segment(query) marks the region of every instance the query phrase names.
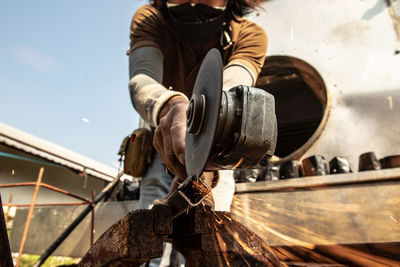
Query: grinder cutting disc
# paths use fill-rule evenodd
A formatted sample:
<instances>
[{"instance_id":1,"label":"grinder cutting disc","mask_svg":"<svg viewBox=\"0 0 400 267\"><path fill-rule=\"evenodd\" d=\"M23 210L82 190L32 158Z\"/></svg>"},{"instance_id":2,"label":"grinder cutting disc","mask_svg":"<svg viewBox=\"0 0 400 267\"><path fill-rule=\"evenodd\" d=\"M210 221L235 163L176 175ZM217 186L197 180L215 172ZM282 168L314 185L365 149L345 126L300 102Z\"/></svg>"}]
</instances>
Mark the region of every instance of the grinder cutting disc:
<instances>
[{"instance_id":1,"label":"grinder cutting disc","mask_svg":"<svg viewBox=\"0 0 400 267\"><path fill-rule=\"evenodd\" d=\"M217 49L213 48L208 52L203 61L197 76L189 106L187 112L187 126L185 152L185 159L186 169L188 176L199 176L203 171L209 158L213 145L218 120L221 101L222 87L222 61L220 53Z\"/></svg>"}]
</instances>

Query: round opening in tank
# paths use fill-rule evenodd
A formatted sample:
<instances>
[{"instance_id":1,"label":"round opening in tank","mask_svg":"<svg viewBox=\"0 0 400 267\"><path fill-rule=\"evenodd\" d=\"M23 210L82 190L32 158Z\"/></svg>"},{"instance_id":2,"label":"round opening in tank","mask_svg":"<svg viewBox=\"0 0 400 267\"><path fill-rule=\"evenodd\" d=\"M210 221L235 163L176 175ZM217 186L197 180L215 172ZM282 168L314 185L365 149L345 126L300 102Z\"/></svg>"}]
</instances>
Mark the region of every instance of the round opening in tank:
<instances>
[{"instance_id":1,"label":"round opening in tank","mask_svg":"<svg viewBox=\"0 0 400 267\"><path fill-rule=\"evenodd\" d=\"M275 103L278 126L278 135L275 155L281 159L299 159L313 143L321 133L328 114L329 99L325 84L322 78L316 70L308 63L300 59L288 56L268 56L262 69L255 87L266 90L275 97Z\"/></svg>"}]
</instances>

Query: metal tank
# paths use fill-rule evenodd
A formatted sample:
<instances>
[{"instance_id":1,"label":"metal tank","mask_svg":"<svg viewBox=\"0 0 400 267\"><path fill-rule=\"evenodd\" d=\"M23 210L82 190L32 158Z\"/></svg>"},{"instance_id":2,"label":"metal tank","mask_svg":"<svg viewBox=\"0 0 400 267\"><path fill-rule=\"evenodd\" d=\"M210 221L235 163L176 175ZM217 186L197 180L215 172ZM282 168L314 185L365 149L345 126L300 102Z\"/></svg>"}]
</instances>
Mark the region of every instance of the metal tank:
<instances>
[{"instance_id":1,"label":"metal tank","mask_svg":"<svg viewBox=\"0 0 400 267\"><path fill-rule=\"evenodd\" d=\"M251 16L252 20L265 29L269 40L267 57L256 86L266 90L275 96L278 125L278 140L274 159L268 168L260 171L236 173L237 183L232 209L235 218L253 230L273 248L280 260L358 266L397 265L400 261L400 58L400 1L371 0L357 1L333 0L270 0L262 3L260 9Z\"/></svg>"},{"instance_id":2,"label":"metal tank","mask_svg":"<svg viewBox=\"0 0 400 267\"><path fill-rule=\"evenodd\" d=\"M252 19L264 28L269 38L269 48L264 68L257 86L272 90L276 95L278 104L285 105L278 114L278 120L285 121L280 124L292 124L296 133L296 126L308 120L311 134L308 139L281 150L281 157L297 159L321 153L328 159L339 155L349 160L352 166L357 166L359 155L372 150L381 157L400 153L400 62L400 3L396 1L373 0L363 1L346 1L342 0L328 1L273 0L265 2ZM293 91L299 90L300 83L304 83L311 92L309 101ZM314 114L304 112L312 106ZM282 78L275 83L278 77ZM280 101L281 96L285 101Z\"/></svg>"}]
</instances>

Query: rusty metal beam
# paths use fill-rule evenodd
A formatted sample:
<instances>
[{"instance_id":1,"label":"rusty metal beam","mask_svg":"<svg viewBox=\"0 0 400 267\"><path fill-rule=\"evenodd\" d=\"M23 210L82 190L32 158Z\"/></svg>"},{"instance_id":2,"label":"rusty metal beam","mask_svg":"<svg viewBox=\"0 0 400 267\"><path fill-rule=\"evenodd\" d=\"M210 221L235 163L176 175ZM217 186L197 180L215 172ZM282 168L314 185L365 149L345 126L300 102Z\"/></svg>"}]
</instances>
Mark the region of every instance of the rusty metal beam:
<instances>
[{"instance_id":1,"label":"rusty metal beam","mask_svg":"<svg viewBox=\"0 0 400 267\"><path fill-rule=\"evenodd\" d=\"M61 202L59 203L40 203L35 205L35 207L39 207L56 206L73 206L84 205L88 205L88 203L86 202ZM29 204L2 204L5 206L20 208L21 207L28 207L31 205Z\"/></svg>"},{"instance_id":2,"label":"rusty metal beam","mask_svg":"<svg viewBox=\"0 0 400 267\"><path fill-rule=\"evenodd\" d=\"M86 202L87 203L91 203L91 201L90 200L79 196L62 189L58 188L54 186L49 185L45 183L41 183L41 187L43 187L59 193L67 195L72 197ZM36 183L32 182L24 182L22 183L13 183L0 185L0 188L19 187L26 186L36 186Z\"/></svg>"},{"instance_id":3,"label":"rusty metal beam","mask_svg":"<svg viewBox=\"0 0 400 267\"><path fill-rule=\"evenodd\" d=\"M94 227L95 217L95 205L92 203L94 203L95 195L95 191L93 188L92 193L92 201L91 208L92 206L91 213L91 220L90 237L90 246L92 246L94 242L95 226Z\"/></svg>"}]
</instances>

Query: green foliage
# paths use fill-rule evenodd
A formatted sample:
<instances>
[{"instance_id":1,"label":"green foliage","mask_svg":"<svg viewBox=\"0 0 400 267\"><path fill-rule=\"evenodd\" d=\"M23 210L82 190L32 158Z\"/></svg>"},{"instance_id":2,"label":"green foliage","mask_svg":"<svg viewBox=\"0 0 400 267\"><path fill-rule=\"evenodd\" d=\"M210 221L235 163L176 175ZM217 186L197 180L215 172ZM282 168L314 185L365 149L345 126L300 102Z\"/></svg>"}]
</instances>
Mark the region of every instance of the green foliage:
<instances>
[{"instance_id":1,"label":"green foliage","mask_svg":"<svg viewBox=\"0 0 400 267\"><path fill-rule=\"evenodd\" d=\"M55 256L50 256L42 266L45 267L51 267L63 265L70 265L79 263L80 259L80 258L63 257ZM27 267L31 266L39 259L40 255L37 255L23 254L21 259L20 266L23 267Z\"/></svg>"}]
</instances>

